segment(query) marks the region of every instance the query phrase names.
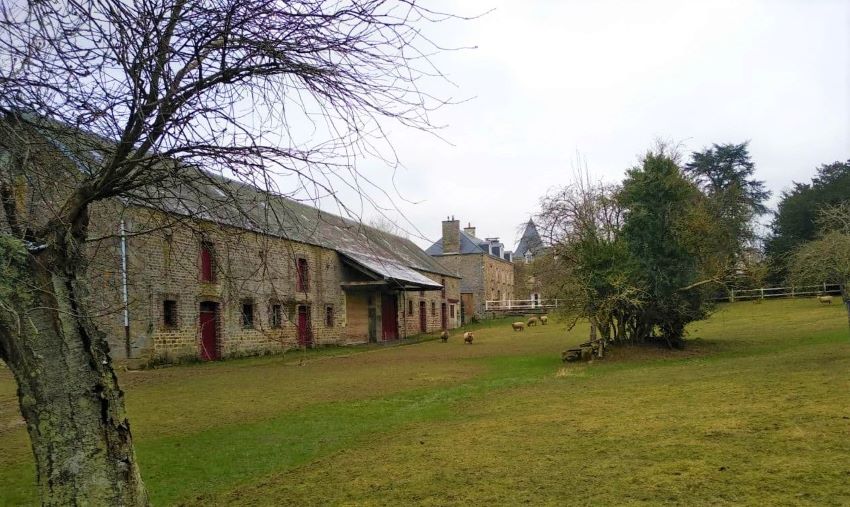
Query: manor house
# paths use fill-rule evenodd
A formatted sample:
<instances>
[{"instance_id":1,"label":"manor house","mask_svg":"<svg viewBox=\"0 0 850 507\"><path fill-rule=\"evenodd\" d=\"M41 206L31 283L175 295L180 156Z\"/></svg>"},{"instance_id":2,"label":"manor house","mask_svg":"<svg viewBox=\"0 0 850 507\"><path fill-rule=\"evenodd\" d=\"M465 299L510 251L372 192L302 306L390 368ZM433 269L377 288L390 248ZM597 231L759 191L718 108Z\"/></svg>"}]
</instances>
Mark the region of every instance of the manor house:
<instances>
[{"instance_id":1,"label":"manor house","mask_svg":"<svg viewBox=\"0 0 850 507\"><path fill-rule=\"evenodd\" d=\"M484 317L486 301L506 301L514 298L514 282L513 253L505 250L504 245L495 237L483 239L476 238L476 229L470 224L461 231L460 221L452 217L442 222L442 237L429 247L426 252L440 261L440 264L461 275L460 290L465 322L473 316Z\"/></svg>"}]
</instances>

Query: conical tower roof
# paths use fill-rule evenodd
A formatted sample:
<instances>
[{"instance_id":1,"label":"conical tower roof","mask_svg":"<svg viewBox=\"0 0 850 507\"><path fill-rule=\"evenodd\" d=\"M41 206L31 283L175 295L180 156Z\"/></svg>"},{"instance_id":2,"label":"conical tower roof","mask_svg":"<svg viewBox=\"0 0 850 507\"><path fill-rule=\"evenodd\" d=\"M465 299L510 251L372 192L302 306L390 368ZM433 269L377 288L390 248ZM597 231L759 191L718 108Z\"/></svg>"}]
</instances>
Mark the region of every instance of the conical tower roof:
<instances>
[{"instance_id":1,"label":"conical tower roof","mask_svg":"<svg viewBox=\"0 0 850 507\"><path fill-rule=\"evenodd\" d=\"M523 234L515 251L514 252L514 257L521 257L526 255L526 253L530 252L532 256L537 255L541 249L542 251L544 245L534 222L530 219L526 224Z\"/></svg>"}]
</instances>

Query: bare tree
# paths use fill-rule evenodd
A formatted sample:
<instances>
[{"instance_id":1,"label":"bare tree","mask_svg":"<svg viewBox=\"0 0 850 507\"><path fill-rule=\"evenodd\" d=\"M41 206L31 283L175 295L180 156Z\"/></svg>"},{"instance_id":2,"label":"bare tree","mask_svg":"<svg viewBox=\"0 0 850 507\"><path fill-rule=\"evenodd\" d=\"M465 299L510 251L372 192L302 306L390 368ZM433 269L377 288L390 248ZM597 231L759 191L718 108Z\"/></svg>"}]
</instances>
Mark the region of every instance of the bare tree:
<instances>
[{"instance_id":1,"label":"bare tree","mask_svg":"<svg viewBox=\"0 0 850 507\"><path fill-rule=\"evenodd\" d=\"M791 256L789 265L790 277L793 283L834 283L840 286L842 298L847 310L848 321L850 325L850 202L845 202L826 206L820 210L817 222L820 229L819 237L798 247Z\"/></svg>"},{"instance_id":2,"label":"bare tree","mask_svg":"<svg viewBox=\"0 0 850 507\"><path fill-rule=\"evenodd\" d=\"M189 2L183 0L30 2L16 1L0 3L0 202L0 271L0 358L10 366L19 386L20 405L32 442L42 500L46 504L144 505L147 499L134 454L130 428L105 339L88 316L83 270L92 204L109 199L166 199L171 185L181 185L183 195L200 181L210 183L205 172L185 168L199 167L279 192L275 178L288 178L286 186L312 198L335 197L335 186L347 185L369 200L353 162L360 153L380 153L385 119L430 132L429 112L446 103L423 91L424 80L441 77L428 58L440 49L422 34L427 25L449 18L408 0L308 0L281 2L274 0L236 0ZM73 150L71 167L45 155L45 145Z\"/></svg>"}]
</instances>

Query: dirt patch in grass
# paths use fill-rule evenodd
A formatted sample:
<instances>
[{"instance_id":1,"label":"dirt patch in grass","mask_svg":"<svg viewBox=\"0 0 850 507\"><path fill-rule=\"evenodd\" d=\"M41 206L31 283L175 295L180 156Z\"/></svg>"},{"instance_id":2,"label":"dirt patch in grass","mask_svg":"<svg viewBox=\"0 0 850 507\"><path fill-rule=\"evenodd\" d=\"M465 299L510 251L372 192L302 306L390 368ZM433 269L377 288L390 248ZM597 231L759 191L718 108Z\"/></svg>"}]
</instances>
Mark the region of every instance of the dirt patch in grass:
<instances>
[{"instance_id":1,"label":"dirt patch in grass","mask_svg":"<svg viewBox=\"0 0 850 507\"><path fill-rule=\"evenodd\" d=\"M659 343L630 344L616 345L608 348L603 360L609 362L638 361L665 360L680 360L705 356L717 351L719 347L717 343L701 339L691 339L685 341L685 347L681 349L671 348Z\"/></svg>"}]
</instances>

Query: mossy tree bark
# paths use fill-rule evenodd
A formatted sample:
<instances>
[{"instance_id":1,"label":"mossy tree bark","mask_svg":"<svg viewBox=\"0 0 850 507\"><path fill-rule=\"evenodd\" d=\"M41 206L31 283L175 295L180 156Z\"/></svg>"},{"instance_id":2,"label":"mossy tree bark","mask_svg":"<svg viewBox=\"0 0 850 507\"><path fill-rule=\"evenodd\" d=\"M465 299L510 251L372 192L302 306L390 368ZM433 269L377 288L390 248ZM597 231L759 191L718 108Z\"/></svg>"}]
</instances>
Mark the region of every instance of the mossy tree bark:
<instances>
[{"instance_id":1,"label":"mossy tree bark","mask_svg":"<svg viewBox=\"0 0 850 507\"><path fill-rule=\"evenodd\" d=\"M0 260L4 261L5 288L0 307L0 357L7 363L17 380L20 408L28 429L36 464L40 494L44 505L147 505L147 498L135 457L129 424L125 412L123 395L112 367L105 338L95 327L86 314L82 304L86 289L81 281L82 265L75 238L66 241L60 231L41 246L24 243L5 234L0 245Z\"/></svg>"}]
</instances>

